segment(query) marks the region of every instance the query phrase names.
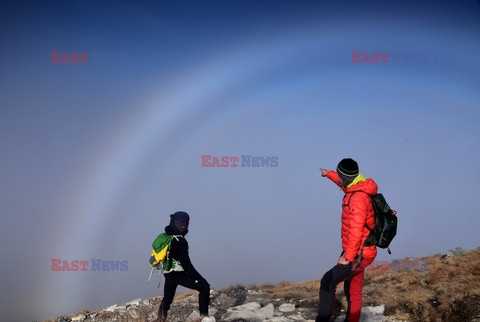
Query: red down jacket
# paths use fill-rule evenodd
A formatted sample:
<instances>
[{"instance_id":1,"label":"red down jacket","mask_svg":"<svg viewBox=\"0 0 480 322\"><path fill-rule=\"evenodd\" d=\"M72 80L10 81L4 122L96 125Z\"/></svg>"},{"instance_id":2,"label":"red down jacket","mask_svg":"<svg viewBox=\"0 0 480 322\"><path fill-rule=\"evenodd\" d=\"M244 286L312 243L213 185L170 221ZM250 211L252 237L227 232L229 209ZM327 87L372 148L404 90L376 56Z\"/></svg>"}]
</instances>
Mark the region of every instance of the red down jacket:
<instances>
[{"instance_id":1,"label":"red down jacket","mask_svg":"<svg viewBox=\"0 0 480 322\"><path fill-rule=\"evenodd\" d=\"M342 224L341 230L342 244L342 248L344 251L344 257L351 262L360 253L363 247L363 258L372 259L376 257L377 251L376 246L372 246L364 247L364 243L370 232L365 226L366 224L373 229L375 222L374 211L371 199L369 195L376 195L378 187L373 179L369 178L348 187L341 187L345 194L342 203L342 214L341 218ZM328 171L327 177L340 186L340 181L338 175L335 171ZM360 191L353 194L351 194L356 191Z\"/></svg>"}]
</instances>

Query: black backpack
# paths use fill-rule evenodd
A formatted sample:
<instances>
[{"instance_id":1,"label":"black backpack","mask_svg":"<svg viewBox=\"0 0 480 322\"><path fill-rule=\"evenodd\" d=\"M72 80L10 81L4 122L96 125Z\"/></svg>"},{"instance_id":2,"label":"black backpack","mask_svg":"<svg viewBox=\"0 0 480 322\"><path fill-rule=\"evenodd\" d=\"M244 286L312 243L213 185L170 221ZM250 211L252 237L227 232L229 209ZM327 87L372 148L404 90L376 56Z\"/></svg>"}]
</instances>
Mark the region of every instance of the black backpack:
<instances>
[{"instance_id":1,"label":"black backpack","mask_svg":"<svg viewBox=\"0 0 480 322\"><path fill-rule=\"evenodd\" d=\"M396 215L396 211L391 209L382 194L379 193L373 196L370 196L374 210L375 216L375 224L373 229L365 224L365 226L370 232L370 233L365 242L365 246L370 246L375 245L381 248L387 248L388 253L391 254L389 246L396 234L398 219ZM356 191L349 197L351 198Z\"/></svg>"}]
</instances>

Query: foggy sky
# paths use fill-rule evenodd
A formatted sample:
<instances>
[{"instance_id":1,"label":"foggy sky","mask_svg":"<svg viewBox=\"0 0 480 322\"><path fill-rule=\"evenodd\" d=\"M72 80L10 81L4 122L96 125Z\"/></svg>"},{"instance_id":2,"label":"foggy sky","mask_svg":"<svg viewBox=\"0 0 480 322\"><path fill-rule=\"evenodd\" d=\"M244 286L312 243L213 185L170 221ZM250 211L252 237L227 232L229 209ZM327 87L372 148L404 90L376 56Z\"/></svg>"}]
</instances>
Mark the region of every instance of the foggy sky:
<instances>
[{"instance_id":1,"label":"foggy sky","mask_svg":"<svg viewBox=\"0 0 480 322\"><path fill-rule=\"evenodd\" d=\"M378 261L443 253L457 246L472 250L479 246L477 200L479 177L480 62L480 4L475 1L392 2L376 1L332 3L321 1L243 1L109 2L85 1L68 3L29 1L1 2L0 7L0 169L2 258L0 310L4 321L38 320L83 309L93 309L161 294L156 279L147 284L151 242L168 223L169 215L181 209L190 213L189 253L196 268L215 289L233 284L292 282L320 278L336 261L341 250L340 238L341 190L320 175L319 167L334 169L342 158L351 157L358 161L362 175L373 178L399 217L398 235L391 246L392 256L379 248ZM203 154L220 157L278 157L278 167L201 167ZM90 261L89 271L52 272L51 259ZM52 51L89 53L88 63L52 63ZM388 63L352 63L352 51L389 53ZM129 262L127 271L92 271L92 260Z\"/></svg>"}]
</instances>

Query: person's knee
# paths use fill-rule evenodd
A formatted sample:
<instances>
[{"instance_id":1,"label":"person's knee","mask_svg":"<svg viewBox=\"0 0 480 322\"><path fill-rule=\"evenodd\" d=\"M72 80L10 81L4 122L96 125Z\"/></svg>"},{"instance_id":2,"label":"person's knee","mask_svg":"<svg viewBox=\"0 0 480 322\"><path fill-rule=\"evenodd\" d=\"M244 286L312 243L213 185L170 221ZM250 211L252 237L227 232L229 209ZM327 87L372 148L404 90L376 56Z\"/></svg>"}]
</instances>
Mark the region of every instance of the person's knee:
<instances>
[{"instance_id":1,"label":"person's knee","mask_svg":"<svg viewBox=\"0 0 480 322\"><path fill-rule=\"evenodd\" d=\"M322 277L320 289L325 291L329 291L330 290L332 286L333 274L331 270L324 274L324 276Z\"/></svg>"},{"instance_id":2,"label":"person's knee","mask_svg":"<svg viewBox=\"0 0 480 322\"><path fill-rule=\"evenodd\" d=\"M210 293L210 284L205 280L204 279L201 283L200 287L200 291L206 293Z\"/></svg>"}]
</instances>

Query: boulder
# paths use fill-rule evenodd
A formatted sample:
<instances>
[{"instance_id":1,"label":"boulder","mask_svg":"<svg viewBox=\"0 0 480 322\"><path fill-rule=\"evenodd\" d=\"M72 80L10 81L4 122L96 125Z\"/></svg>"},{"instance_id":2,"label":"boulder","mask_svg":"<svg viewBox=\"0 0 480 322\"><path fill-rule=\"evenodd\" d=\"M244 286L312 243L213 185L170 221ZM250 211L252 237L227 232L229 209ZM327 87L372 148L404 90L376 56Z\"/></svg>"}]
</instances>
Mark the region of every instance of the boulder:
<instances>
[{"instance_id":1,"label":"boulder","mask_svg":"<svg viewBox=\"0 0 480 322\"><path fill-rule=\"evenodd\" d=\"M284 313L291 312L295 311L295 305L290 303L283 303L285 304L281 304L279 308L279 311Z\"/></svg>"},{"instance_id":2,"label":"boulder","mask_svg":"<svg viewBox=\"0 0 480 322\"><path fill-rule=\"evenodd\" d=\"M263 321L268 320L274 316L274 307L271 303L263 307L258 303L254 302L250 302L242 305L231 308L227 312L222 320L227 321L243 320L252 321Z\"/></svg>"},{"instance_id":3,"label":"boulder","mask_svg":"<svg viewBox=\"0 0 480 322\"><path fill-rule=\"evenodd\" d=\"M76 316L71 318L71 321L83 321L87 318L86 317L84 314L80 314Z\"/></svg>"}]
</instances>

